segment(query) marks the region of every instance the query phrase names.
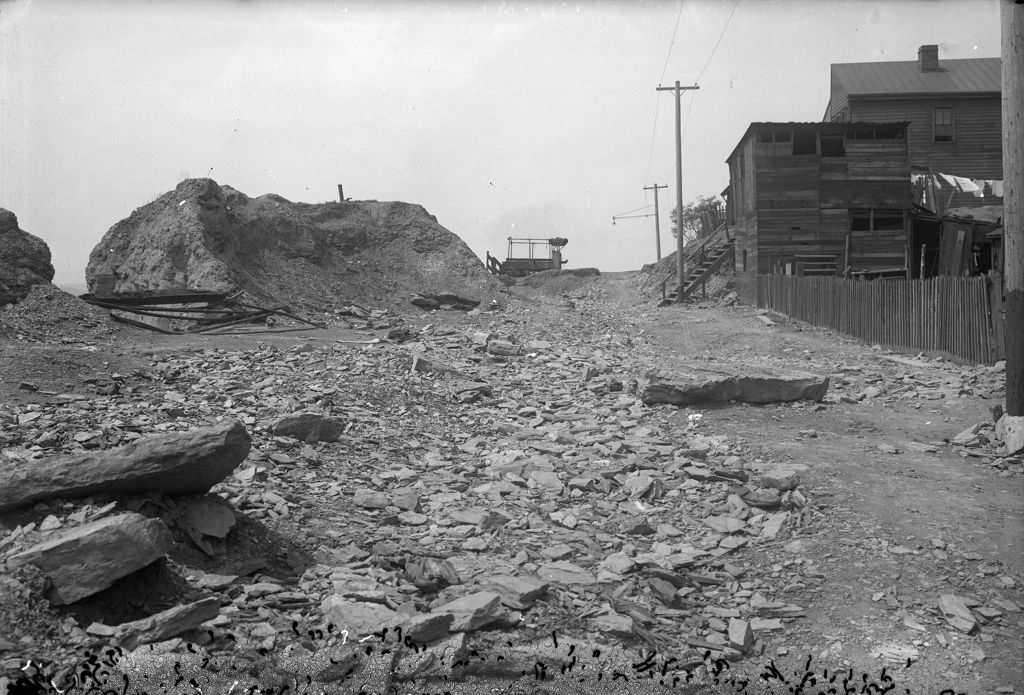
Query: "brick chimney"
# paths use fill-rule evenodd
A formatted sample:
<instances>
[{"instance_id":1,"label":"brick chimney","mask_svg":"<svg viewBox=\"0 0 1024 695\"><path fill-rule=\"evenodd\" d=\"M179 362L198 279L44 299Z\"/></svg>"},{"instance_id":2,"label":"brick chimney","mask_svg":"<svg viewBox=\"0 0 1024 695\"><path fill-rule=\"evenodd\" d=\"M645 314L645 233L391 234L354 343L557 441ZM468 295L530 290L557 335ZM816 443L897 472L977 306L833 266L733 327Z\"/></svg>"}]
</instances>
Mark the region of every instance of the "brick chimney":
<instances>
[{"instance_id":1,"label":"brick chimney","mask_svg":"<svg viewBox=\"0 0 1024 695\"><path fill-rule=\"evenodd\" d=\"M923 72L934 71L939 71L938 54L938 45L923 45L919 47L918 56L919 69Z\"/></svg>"}]
</instances>

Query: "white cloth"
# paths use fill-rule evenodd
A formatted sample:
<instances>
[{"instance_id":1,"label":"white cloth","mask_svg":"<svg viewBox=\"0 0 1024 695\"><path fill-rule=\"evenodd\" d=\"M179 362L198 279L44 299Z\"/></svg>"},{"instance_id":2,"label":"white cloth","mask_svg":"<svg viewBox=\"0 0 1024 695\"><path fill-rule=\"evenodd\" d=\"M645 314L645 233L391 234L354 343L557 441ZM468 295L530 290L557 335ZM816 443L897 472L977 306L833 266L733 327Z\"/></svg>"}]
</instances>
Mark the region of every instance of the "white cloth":
<instances>
[{"instance_id":1,"label":"white cloth","mask_svg":"<svg viewBox=\"0 0 1024 695\"><path fill-rule=\"evenodd\" d=\"M979 190L979 186L972 180L966 177L954 176L953 177L960 191L966 193L972 193Z\"/></svg>"},{"instance_id":2,"label":"white cloth","mask_svg":"<svg viewBox=\"0 0 1024 695\"><path fill-rule=\"evenodd\" d=\"M1003 180L992 180L994 181L989 181L990 187L992 191L992 196L1003 197Z\"/></svg>"}]
</instances>

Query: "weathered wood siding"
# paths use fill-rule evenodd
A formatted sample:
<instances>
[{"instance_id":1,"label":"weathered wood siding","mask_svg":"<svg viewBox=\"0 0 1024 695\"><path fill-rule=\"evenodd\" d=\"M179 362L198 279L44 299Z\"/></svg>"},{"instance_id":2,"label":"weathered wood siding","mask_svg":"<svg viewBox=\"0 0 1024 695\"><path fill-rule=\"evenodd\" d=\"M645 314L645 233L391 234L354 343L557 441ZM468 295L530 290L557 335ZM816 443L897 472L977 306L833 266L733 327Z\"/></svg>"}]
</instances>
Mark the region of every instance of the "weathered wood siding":
<instances>
[{"instance_id":1,"label":"weathered wood siding","mask_svg":"<svg viewBox=\"0 0 1024 695\"><path fill-rule=\"evenodd\" d=\"M756 274L758 265L757 204L757 184L754 166L753 141L748 138L738 147L729 161L730 175L730 203L732 207L732 213L730 217L730 232L735 236L734 270L738 277L747 272L750 290L754 287L753 279ZM743 270L744 251L746 255L747 271ZM753 295L743 297L745 301L753 301Z\"/></svg>"},{"instance_id":2,"label":"weathered wood siding","mask_svg":"<svg viewBox=\"0 0 1024 695\"><path fill-rule=\"evenodd\" d=\"M846 239L851 230L849 210L854 209L907 210L913 205L905 140L846 140L844 157L824 157L819 154L793 156L791 143L753 143L756 161L758 273L772 273L776 258L780 263L797 256L836 256L839 270L846 266ZM903 265L906 229L880 232L859 232L851 234L851 264L858 269L889 268Z\"/></svg>"},{"instance_id":3,"label":"weathered wood siding","mask_svg":"<svg viewBox=\"0 0 1024 695\"><path fill-rule=\"evenodd\" d=\"M911 165L939 172L973 178L1002 179L1002 143L1001 100L999 95L981 96L951 96L945 97L917 98L875 98L851 97L849 103L851 121L910 121L907 131L908 152ZM933 142L933 114L936 107L953 107L954 142ZM951 205L955 207L1001 204L1001 197L978 198L968 194L956 194ZM941 202L946 202L947 192Z\"/></svg>"}]
</instances>

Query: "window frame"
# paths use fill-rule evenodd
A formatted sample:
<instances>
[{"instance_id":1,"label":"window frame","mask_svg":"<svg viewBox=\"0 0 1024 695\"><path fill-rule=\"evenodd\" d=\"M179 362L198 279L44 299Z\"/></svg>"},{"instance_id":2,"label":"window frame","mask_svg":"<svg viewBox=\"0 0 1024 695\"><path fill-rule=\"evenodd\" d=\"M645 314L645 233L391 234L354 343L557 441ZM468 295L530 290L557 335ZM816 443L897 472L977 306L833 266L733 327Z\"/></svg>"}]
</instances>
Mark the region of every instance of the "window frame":
<instances>
[{"instance_id":1,"label":"window frame","mask_svg":"<svg viewBox=\"0 0 1024 695\"><path fill-rule=\"evenodd\" d=\"M938 106L933 108L932 131L933 129L932 143L956 143L955 120L955 115L953 106ZM949 123L939 123L939 113L945 114L948 113L949 117ZM944 134L940 137L939 127L948 128L948 137Z\"/></svg>"}]
</instances>

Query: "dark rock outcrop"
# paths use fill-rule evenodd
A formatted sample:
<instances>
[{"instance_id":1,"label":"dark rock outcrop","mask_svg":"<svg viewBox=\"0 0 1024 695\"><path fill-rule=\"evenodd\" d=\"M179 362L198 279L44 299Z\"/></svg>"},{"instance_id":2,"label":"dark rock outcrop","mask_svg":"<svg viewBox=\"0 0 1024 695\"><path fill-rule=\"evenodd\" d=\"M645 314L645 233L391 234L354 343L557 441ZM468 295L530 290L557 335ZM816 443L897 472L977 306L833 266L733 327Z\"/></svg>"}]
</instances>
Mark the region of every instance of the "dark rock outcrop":
<instances>
[{"instance_id":1,"label":"dark rock outcrop","mask_svg":"<svg viewBox=\"0 0 1024 695\"><path fill-rule=\"evenodd\" d=\"M43 240L19 228L16 214L0 207L0 305L17 302L27 295L32 286L51 282L54 276L50 250Z\"/></svg>"},{"instance_id":2,"label":"dark rock outcrop","mask_svg":"<svg viewBox=\"0 0 1024 695\"><path fill-rule=\"evenodd\" d=\"M100 294L158 290L244 291L253 301L317 310L356 300L378 305L406 303L412 293L455 293L478 300L493 300L501 287L467 245L418 205L399 202L353 201L312 204L294 203L272 193L254 198L209 179L189 179L113 226L93 251L85 274L90 292Z\"/></svg>"}]
</instances>

